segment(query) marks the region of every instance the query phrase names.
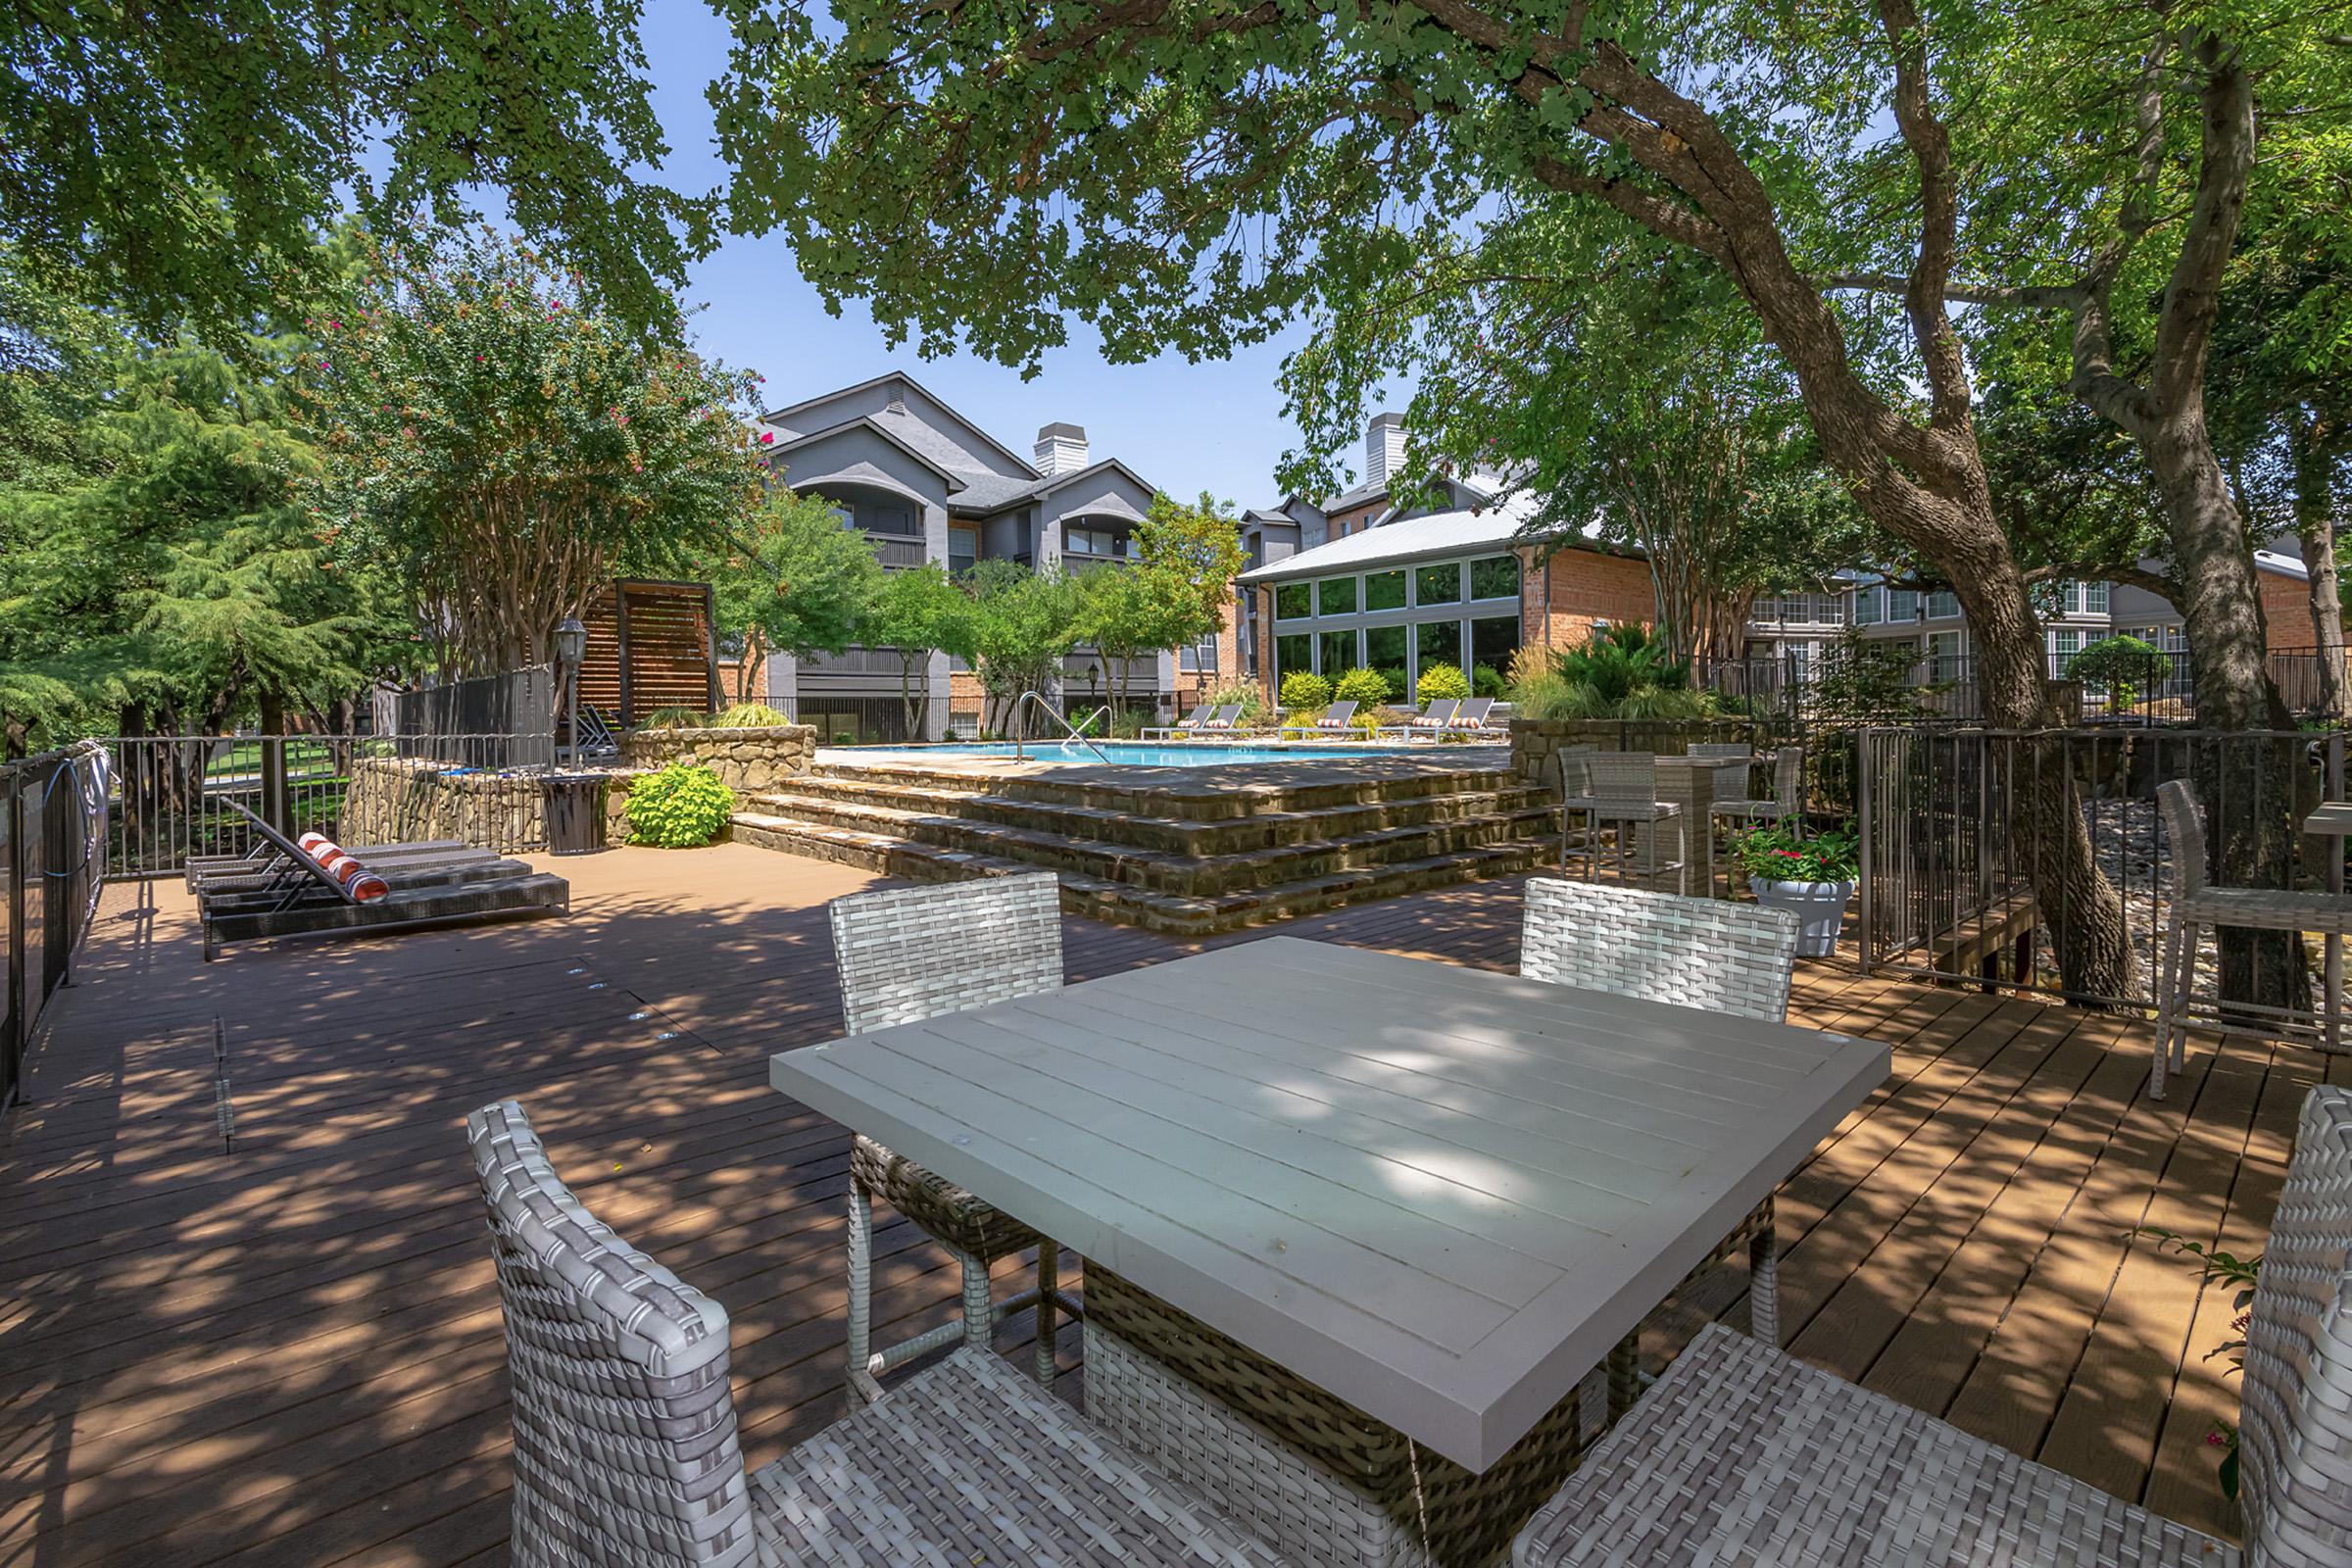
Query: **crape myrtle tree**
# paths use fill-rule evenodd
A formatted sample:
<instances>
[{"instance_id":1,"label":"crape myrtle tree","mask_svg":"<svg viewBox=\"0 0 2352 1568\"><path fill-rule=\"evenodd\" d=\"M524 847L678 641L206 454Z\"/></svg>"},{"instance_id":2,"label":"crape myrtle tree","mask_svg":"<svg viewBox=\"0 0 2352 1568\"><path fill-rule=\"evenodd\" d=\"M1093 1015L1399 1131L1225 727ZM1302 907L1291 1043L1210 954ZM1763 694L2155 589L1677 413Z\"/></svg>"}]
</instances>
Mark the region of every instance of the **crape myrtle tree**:
<instances>
[{"instance_id":1,"label":"crape myrtle tree","mask_svg":"<svg viewBox=\"0 0 2352 1568\"><path fill-rule=\"evenodd\" d=\"M464 221L484 195L518 232L561 246L631 320L656 321L706 231L709 203L635 177L667 152L651 103L635 0L490 0L450 8L357 0L122 5L113 0L53 0L16 9L0 34L0 242L16 246L38 280L127 316L157 337L185 327L234 351L246 324L332 280L333 267L312 241L352 204L378 229L418 212L446 225Z\"/></svg>"},{"instance_id":2,"label":"crape myrtle tree","mask_svg":"<svg viewBox=\"0 0 2352 1568\"><path fill-rule=\"evenodd\" d=\"M486 232L386 244L343 314L322 318L309 414L328 462L316 505L363 549L398 568L447 675L484 675L548 661L557 623L580 612L619 566L675 549L680 541L726 541L761 505L765 474L743 417L754 378L704 359L689 346L675 312L654 336L639 331L529 245Z\"/></svg>"},{"instance_id":3,"label":"crape myrtle tree","mask_svg":"<svg viewBox=\"0 0 2352 1568\"><path fill-rule=\"evenodd\" d=\"M895 651L899 661L905 733L911 739L927 735L928 691L927 664L933 653L946 652L969 659L968 627L970 601L947 568L935 561L910 567L886 569L861 610L855 640L867 647ZM862 550L872 553L862 534L851 533Z\"/></svg>"},{"instance_id":4,"label":"crape myrtle tree","mask_svg":"<svg viewBox=\"0 0 2352 1568\"><path fill-rule=\"evenodd\" d=\"M1117 662L1116 704L1123 711L1128 706L1130 678L1134 660L1162 650L1193 645L1218 632L1228 586L1248 564L1232 508L1204 491L1194 505L1183 505L1162 492L1153 495L1146 518L1133 528L1134 550L1127 565L1100 565L1078 580L1082 639L1095 647L1103 660Z\"/></svg>"},{"instance_id":5,"label":"crape myrtle tree","mask_svg":"<svg viewBox=\"0 0 2352 1568\"><path fill-rule=\"evenodd\" d=\"M1998 9L1887 0L1839 12L1746 3L1500 5L1472 0L1341 6L1200 0L1026 10L842 0L837 35L799 7L737 6L739 50L714 98L738 229L787 228L805 272L831 302L859 294L892 333L1030 365L1082 318L1115 358L1226 352L1303 313L1343 321L1421 268L1527 213L1643 238L1726 274L1795 381L1824 459L1872 521L1936 564L1970 614L1988 720L2030 728L2057 722L2030 583L1997 516L1975 425L1972 369L1951 302L1971 284L2044 291L2004 297L2073 322L2078 393L2144 445L2164 496L2209 718L2232 726L2275 719L2247 545L2196 408L2219 290L2254 164L2257 77L2299 73L2324 52L2318 8L2302 4L2128 6L2085 0ZM2077 804L2062 784L2022 795L2018 820L2071 988L2129 996L2134 979L2118 898L2098 872ZM2159 271L2144 360L2127 346L2118 284ZM1384 366L1367 357L1328 396L1360 406ZM2054 213L2017 246L1997 234L2031 205Z\"/></svg>"},{"instance_id":6,"label":"crape myrtle tree","mask_svg":"<svg viewBox=\"0 0 2352 1568\"><path fill-rule=\"evenodd\" d=\"M883 573L865 534L843 526L833 502L814 496L803 497L775 483L751 515L732 527L699 530L646 556L630 568L712 584L716 631L731 665L734 701L745 703L766 656L774 651L804 657L822 652L838 654L856 640Z\"/></svg>"},{"instance_id":7,"label":"crape myrtle tree","mask_svg":"<svg viewBox=\"0 0 2352 1568\"><path fill-rule=\"evenodd\" d=\"M1006 559L984 559L956 580L967 604L951 632L956 640L943 646L968 661L983 693L983 730L998 735L1025 734L1028 718L1016 706L1026 691L1052 692L1059 685L1065 659L1085 637L1081 588L1057 568L1035 569Z\"/></svg>"}]
</instances>

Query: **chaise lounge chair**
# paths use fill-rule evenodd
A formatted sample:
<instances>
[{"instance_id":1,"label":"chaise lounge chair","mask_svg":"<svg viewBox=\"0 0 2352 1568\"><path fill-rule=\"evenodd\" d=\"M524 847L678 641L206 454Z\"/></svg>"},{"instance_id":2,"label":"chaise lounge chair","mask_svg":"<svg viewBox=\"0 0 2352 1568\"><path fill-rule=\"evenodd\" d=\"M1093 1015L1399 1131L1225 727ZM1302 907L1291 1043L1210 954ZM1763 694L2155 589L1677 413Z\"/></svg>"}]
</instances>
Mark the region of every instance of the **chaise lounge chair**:
<instances>
[{"instance_id":1,"label":"chaise lounge chair","mask_svg":"<svg viewBox=\"0 0 2352 1568\"><path fill-rule=\"evenodd\" d=\"M1147 741L1155 739L1168 740L1196 733L1201 729L1216 710L1213 705L1202 704L1198 706L1179 722L1171 726L1153 726L1140 731L1140 738Z\"/></svg>"},{"instance_id":2,"label":"chaise lounge chair","mask_svg":"<svg viewBox=\"0 0 2352 1568\"><path fill-rule=\"evenodd\" d=\"M191 856L183 869L186 890L194 894L252 886L274 875L302 875L275 843L258 838L243 854ZM494 852L474 848L460 840L432 840L361 847L370 865L381 871L390 865L412 865L435 859L496 859ZM305 840L318 835L305 834Z\"/></svg>"},{"instance_id":3,"label":"chaise lounge chair","mask_svg":"<svg viewBox=\"0 0 2352 1568\"><path fill-rule=\"evenodd\" d=\"M1219 706L1207 718L1202 720L1197 732L1205 735L1231 736L1235 731L1244 705L1236 703Z\"/></svg>"},{"instance_id":4,"label":"chaise lounge chair","mask_svg":"<svg viewBox=\"0 0 2352 1568\"><path fill-rule=\"evenodd\" d=\"M1446 726L1446 732L1483 736L1497 733L1490 722L1489 716L1495 704L1495 698L1473 698L1462 701Z\"/></svg>"},{"instance_id":5,"label":"chaise lounge chair","mask_svg":"<svg viewBox=\"0 0 2352 1568\"><path fill-rule=\"evenodd\" d=\"M1281 728L1278 736L1286 738L1294 734L1309 738L1337 738L1344 735L1350 728L1353 715L1358 706L1354 700L1345 700L1332 703L1320 716L1310 723L1287 725Z\"/></svg>"},{"instance_id":6,"label":"chaise lounge chair","mask_svg":"<svg viewBox=\"0 0 2352 1568\"><path fill-rule=\"evenodd\" d=\"M532 914L568 912L568 883L562 877L534 871L522 862L495 859L383 873L328 843L309 852L236 802L224 802L278 850L288 871L301 873L280 884L202 896L199 906L206 962L216 957L220 947L230 942L450 924Z\"/></svg>"},{"instance_id":7,"label":"chaise lounge chair","mask_svg":"<svg viewBox=\"0 0 2352 1568\"><path fill-rule=\"evenodd\" d=\"M1434 740L1445 732L1460 705L1457 699L1432 700L1424 711L1408 720L1399 730L1408 740L1423 738Z\"/></svg>"}]
</instances>

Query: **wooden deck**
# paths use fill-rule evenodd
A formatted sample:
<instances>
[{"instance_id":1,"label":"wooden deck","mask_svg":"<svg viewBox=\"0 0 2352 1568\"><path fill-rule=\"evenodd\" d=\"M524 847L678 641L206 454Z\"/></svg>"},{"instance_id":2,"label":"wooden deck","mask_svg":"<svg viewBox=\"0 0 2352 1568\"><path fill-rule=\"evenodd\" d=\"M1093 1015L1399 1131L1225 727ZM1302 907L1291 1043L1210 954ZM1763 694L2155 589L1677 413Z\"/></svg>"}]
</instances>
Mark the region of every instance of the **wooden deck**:
<instances>
[{"instance_id":1,"label":"wooden deck","mask_svg":"<svg viewBox=\"0 0 2352 1568\"><path fill-rule=\"evenodd\" d=\"M729 1306L747 1452L761 1463L837 1412L846 1132L765 1088L766 1054L838 1032L823 901L871 880L847 868L730 846L697 852L619 851L561 865L575 885L569 920L243 951L206 967L177 886L113 888L74 986L53 1005L0 1155L0 1565L504 1562L509 1499L503 1341L460 1123L466 1108L508 1095L526 1102L562 1169L602 1216ZM2117 1018L1963 992L1857 979L1843 963L1800 970L1799 1020L1887 1040L1896 1074L1788 1183L1782 1205L1785 1335L1808 1358L2187 1523L2227 1532L2204 1434L2234 1402L2206 1350L2226 1336L2229 1300L2124 1233L2149 1223L2256 1251L2280 1181L2296 1105L2323 1058L2238 1044L2219 1062L2201 1047L2165 1105L2146 1102L2144 1034ZM1503 968L1515 963L1519 891L1502 881L1292 921L1285 932ZM878 1237L879 1317L930 1322L951 1311L954 1283L941 1255L898 1223ZM1148 933L1071 921L1068 959L1077 977L1156 961L1185 950Z\"/></svg>"}]
</instances>

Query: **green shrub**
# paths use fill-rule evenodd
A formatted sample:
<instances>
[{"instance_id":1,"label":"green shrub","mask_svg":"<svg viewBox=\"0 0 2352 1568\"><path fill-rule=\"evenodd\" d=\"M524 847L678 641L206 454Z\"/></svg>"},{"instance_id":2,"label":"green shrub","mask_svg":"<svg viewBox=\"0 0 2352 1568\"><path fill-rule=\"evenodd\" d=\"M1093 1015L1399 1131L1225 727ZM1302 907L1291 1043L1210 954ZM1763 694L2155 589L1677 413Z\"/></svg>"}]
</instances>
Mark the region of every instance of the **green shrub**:
<instances>
[{"instance_id":1,"label":"green shrub","mask_svg":"<svg viewBox=\"0 0 2352 1568\"><path fill-rule=\"evenodd\" d=\"M709 721L708 716L700 710L678 705L670 705L658 708L648 712L642 722L645 728L693 728L705 726Z\"/></svg>"},{"instance_id":2,"label":"green shrub","mask_svg":"<svg viewBox=\"0 0 2352 1568\"><path fill-rule=\"evenodd\" d=\"M1323 676L1309 671L1298 670L1286 674L1281 682L1280 701L1283 708L1297 711L1319 711L1329 707L1334 698L1333 683Z\"/></svg>"},{"instance_id":3,"label":"green shrub","mask_svg":"<svg viewBox=\"0 0 2352 1568\"><path fill-rule=\"evenodd\" d=\"M1417 689L1418 695L1422 702L1465 699L1471 695L1470 683L1459 667L1448 663L1438 662L1423 665L1419 673Z\"/></svg>"},{"instance_id":4,"label":"green shrub","mask_svg":"<svg viewBox=\"0 0 2352 1568\"><path fill-rule=\"evenodd\" d=\"M712 727L725 728L754 728L789 725L794 722L788 715L764 704L757 703L737 704L706 721Z\"/></svg>"},{"instance_id":5,"label":"green shrub","mask_svg":"<svg viewBox=\"0 0 2352 1568\"><path fill-rule=\"evenodd\" d=\"M1391 700L1389 685L1385 676L1379 671L1360 667L1345 671L1331 689L1332 699L1357 702L1359 711L1374 708Z\"/></svg>"},{"instance_id":6,"label":"green shrub","mask_svg":"<svg viewBox=\"0 0 2352 1568\"><path fill-rule=\"evenodd\" d=\"M1849 882L1858 879L1858 838L1851 825L1812 834L1800 840L1791 829L1784 827L1755 829L1734 835L1731 842L1732 857L1747 876L1770 881L1808 882Z\"/></svg>"},{"instance_id":7,"label":"green shrub","mask_svg":"<svg viewBox=\"0 0 2352 1568\"><path fill-rule=\"evenodd\" d=\"M698 847L711 842L726 826L735 808L735 797L711 767L673 762L658 773L638 779L630 789L625 805L629 842L668 848Z\"/></svg>"},{"instance_id":8,"label":"green shrub","mask_svg":"<svg viewBox=\"0 0 2352 1568\"><path fill-rule=\"evenodd\" d=\"M2068 680L2106 685L2112 708L2128 710L2136 705L2140 685L2158 686L2171 669L2171 662L2165 654L2147 641L2129 635L2114 635L2095 641L2073 656L2065 667Z\"/></svg>"},{"instance_id":9,"label":"green shrub","mask_svg":"<svg viewBox=\"0 0 2352 1568\"><path fill-rule=\"evenodd\" d=\"M1261 726L1271 723L1273 716L1264 692L1257 681L1240 677L1233 677L1221 682L1204 695L1202 701L1214 707L1232 704L1240 704L1241 710L1237 721L1240 726Z\"/></svg>"},{"instance_id":10,"label":"green shrub","mask_svg":"<svg viewBox=\"0 0 2352 1568\"><path fill-rule=\"evenodd\" d=\"M1502 671L1489 663L1478 663L1471 671L1472 694L1477 697L1500 700L1506 696L1506 682Z\"/></svg>"}]
</instances>

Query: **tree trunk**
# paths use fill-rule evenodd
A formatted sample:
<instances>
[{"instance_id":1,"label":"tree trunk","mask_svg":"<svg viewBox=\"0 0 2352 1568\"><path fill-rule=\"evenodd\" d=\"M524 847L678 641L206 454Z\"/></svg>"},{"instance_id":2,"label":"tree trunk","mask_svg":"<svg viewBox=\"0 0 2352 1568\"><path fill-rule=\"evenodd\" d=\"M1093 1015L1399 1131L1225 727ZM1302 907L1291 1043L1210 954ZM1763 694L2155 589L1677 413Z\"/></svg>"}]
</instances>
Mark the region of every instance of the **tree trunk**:
<instances>
[{"instance_id":1,"label":"tree trunk","mask_svg":"<svg viewBox=\"0 0 2352 1568\"><path fill-rule=\"evenodd\" d=\"M2286 422L2286 446L2293 488L2293 517L2308 574L2308 598L2318 668L2316 690L2320 716L2339 725L2347 719L2345 646L2343 615L2333 537L2333 497L2328 449L2319 415L2291 411Z\"/></svg>"}]
</instances>

